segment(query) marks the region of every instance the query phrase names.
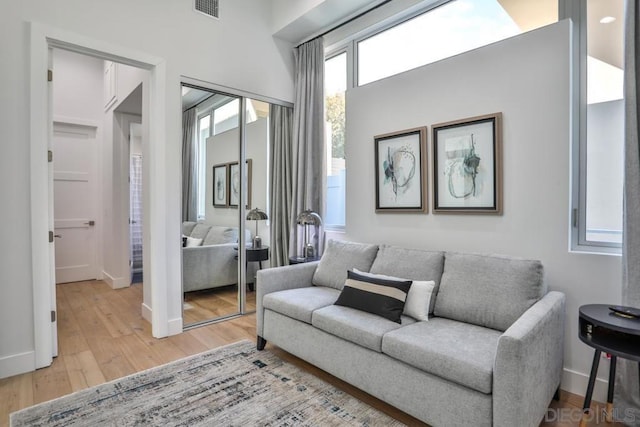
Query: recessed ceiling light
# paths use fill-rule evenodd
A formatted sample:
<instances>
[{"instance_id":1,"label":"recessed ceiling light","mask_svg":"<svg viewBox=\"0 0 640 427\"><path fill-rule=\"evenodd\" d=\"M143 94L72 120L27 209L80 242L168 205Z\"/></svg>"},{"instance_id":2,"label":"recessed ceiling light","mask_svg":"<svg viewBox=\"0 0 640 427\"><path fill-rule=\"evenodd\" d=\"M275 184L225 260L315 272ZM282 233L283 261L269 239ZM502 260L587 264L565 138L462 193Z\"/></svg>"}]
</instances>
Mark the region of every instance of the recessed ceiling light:
<instances>
[{"instance_id":1,"label":"recessed ceiling light","mask_svg":"<svg viewBox=\"0 0 640 427\"><path fill-rule=\"evenodd\" d=\"M613 22L617 19L615 17L609 16L604 16L600 21L600 23L604 24L608 24Z\"/></svg>"}]
</instances>

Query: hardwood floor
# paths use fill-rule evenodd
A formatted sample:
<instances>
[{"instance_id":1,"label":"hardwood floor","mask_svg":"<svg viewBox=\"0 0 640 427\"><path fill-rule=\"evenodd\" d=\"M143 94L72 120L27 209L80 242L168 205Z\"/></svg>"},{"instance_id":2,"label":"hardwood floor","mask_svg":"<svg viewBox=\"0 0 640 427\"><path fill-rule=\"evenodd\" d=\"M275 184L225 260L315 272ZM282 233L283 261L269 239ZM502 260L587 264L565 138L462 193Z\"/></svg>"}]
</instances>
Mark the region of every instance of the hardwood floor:
<instances>
[{"instance_id":1,"label":"hardwood floor","mask_svg":"<svg viewBox=\"0 0 640 427\"><path fill-rule=\"evenodd\" d=\"M237 285L226 286L185 293L183 317L185 325L196 323L224 316L236 314L239 312L238 299L238 289ZM247 290L246 293L246 312L255 311L256 307L256 292Z\"/></svg>"},{"instance_id":2,"label":"hardwood floor","mask_svg":"<svg viewBox=\"0 0 640 427\"><path fill-rule=\"evenodd\" d=\"M181 334L161 339L152 339L150 324L141 318L142 284L136 284L128 288L113 290L103 282L92 281L65 284L57 286L59 345L59 355L50 367L0 380L0 427L8 426L9 414L14 411L82 389L243 339L255 340L255 314L193 329ZM425 424L268 343L267 348L283 359L309 372L397 419L411 426L424 426ZM562 391L560 402L552 402L548 416L549 420L540 425L546 427L561 427L578 425L582 397ZM595 421L587 425L597 425ZM601 421L600 425L610 425Z\"/></svg>"}]
</instances>

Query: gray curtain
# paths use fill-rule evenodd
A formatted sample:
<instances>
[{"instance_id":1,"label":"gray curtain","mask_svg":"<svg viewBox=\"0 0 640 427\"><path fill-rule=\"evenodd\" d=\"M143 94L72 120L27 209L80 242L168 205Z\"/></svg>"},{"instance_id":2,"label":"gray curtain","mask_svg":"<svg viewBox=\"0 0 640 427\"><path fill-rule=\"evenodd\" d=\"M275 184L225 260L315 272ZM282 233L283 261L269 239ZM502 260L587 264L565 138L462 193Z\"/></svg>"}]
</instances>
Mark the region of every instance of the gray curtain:
<instances>
[{"instance_id":1,"label":"gray curtain","mask_svg":"<svg viewBox=\"0 0 640 427\"><path fill-rule=\"evenodd\" d=\"M622 299L623 305L640 307L640 158L639 133L639 119L637 73L640 72L638 55L640 32L638 25L640 18L640 11L638 7L638 0L627 0L625 17L625 65L624 69L625 121L624 219L623 224L623 270ZM616 376L614 404L616 408L616 418L621 419L629 425L640 426L640 392L638 363L619 358Z\"/></svg>"},{"instance_id":2,"label":"gray curtain","mask_svg":"<svg viewBox=\"0 0 640 427\"><path fill-rule=\"evenodd\" d=\"M183 130L182 153L182 221L197 221L197 200L198 188L197 184L198 170L198 149L196 141L196 112L194 107L183 112L182 128Z\"/></svg>"},{"instance_id":3,"label":"gray curtain","mask_svg":"<svg viewBox=\"0 0 640 427\"><path fill-rule=\"evenodd\" d=\"M272 104L270 108L269 131L270 151L271 155L269 168L270 174L270 186L269 190L270 210L269 216L271 223L270 235L271 255L271 267L288 265L289 241L291 227L290 223L292 206L292 153L293 149L292 134L293 110L290 108Z\"/></svg>"},{"instance_id":4,"label":"gray curtain","mask_svg":"<svg viewBox=\"0 0 640 427\"><path fill-rule=\"evenodd\" d=\"M317 38L298 47L295 51L295 100L293 124L292 210L290 219L291 229L289 255L295 255L298 249L296 216L305 209L310 209L322 215L324 206L325 159L326 155L324 129L325 124L324 115L324 44L322 38Z\"/></svg>"}]
</instances>

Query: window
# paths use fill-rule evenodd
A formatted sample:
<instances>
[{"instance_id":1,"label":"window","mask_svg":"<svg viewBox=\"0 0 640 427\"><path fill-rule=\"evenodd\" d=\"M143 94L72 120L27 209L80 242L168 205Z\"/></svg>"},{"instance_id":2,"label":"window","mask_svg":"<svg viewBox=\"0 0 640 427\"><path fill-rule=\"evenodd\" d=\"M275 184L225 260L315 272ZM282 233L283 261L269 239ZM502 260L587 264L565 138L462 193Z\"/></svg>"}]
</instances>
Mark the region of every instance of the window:
<instances>
[{"instance_id":1,"label":"window","mask_svg":"<svg viewBox=\"0 0 640 427\"><path fill-rule=\"evenodd\" d=\"M384 30L357 43L358 85L362 85L455 55L558 21L558 1L523 0L516 2L510 2L495 0L453 0L445 3L411 19Z\"/></svg>"},{"instance_id":2,"label":"window","mask_svg":"<svg viewBox=\"0 0 640 427\"><path fill-rule=\"evenodd\" d=\"M579 156L574 161L578 164L579 175L577 203L574 207L574 249L599 250L619 252L622 240L623 158L624 128L623 72L623 31L624 9L623 0L588 0L582 4L585 20L581 23L582 41L580 54L582 70L581 76L582 94L580 123Z\"/></svg>"},{"instance_id":3,"label":"window","mask_svg":"<svg viewBox=\"0 0 640 427\"><path fill-rule=\"evenodd\" d=\"M325 120L327 156L327 174L326 211L324 217L325 228L341 228L345 226L345 198L346 176L345 151L345 94L347 86L347 55L345 51L330 58L325 61Z\"/></svg>"},{"instance_id":4,"label":"window","mask_svg":"<svg viewBox=\"0 0 640 427\"><path fill-rule=\"evenodd\" d=\"M211 112L209 112L198 117L197 129L198 165L197 169L198 173L198 189L197 216L199 220L205 218L206 181L206 141L209 136L211 136Z\"/></svg>"}]
</instances>

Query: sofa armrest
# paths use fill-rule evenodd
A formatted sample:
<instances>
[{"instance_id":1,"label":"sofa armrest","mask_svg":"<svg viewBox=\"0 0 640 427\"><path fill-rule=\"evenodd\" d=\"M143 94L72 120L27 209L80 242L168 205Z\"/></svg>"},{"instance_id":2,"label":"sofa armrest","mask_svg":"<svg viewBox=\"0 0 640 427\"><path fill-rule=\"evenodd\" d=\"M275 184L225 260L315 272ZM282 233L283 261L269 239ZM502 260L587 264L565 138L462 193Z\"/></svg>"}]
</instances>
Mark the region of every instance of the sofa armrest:
<instances>
[{"instance_id":1,"label":"sofa armrest","mask_svg":"<svg viewBox=\"0 0 640 427\"><path fill-rule=\"evenodd\" d=\"M262 337L263 331L263 327L264 311L262 303L264 296L270 293L283 290L301 288L311 286L313 276L319 261L312 262L280 267L266 269L257 271L256 290L256 306L257 335Z\"/></svg>"},{"instance_id":2,"label":"sofa armrest","mask_svg":"<svg viewBox=\"0 0 640 427\"><path fill-rule=\"evenodd\" d=\"M539 301L531 307L515 322L509 327L499 339L494 369L493 384L493 426L538 426L542 419L555 392L559 386L563 367L564 339L565 295L559 292L549 292Z\"/></svg>"}]
</instances>

